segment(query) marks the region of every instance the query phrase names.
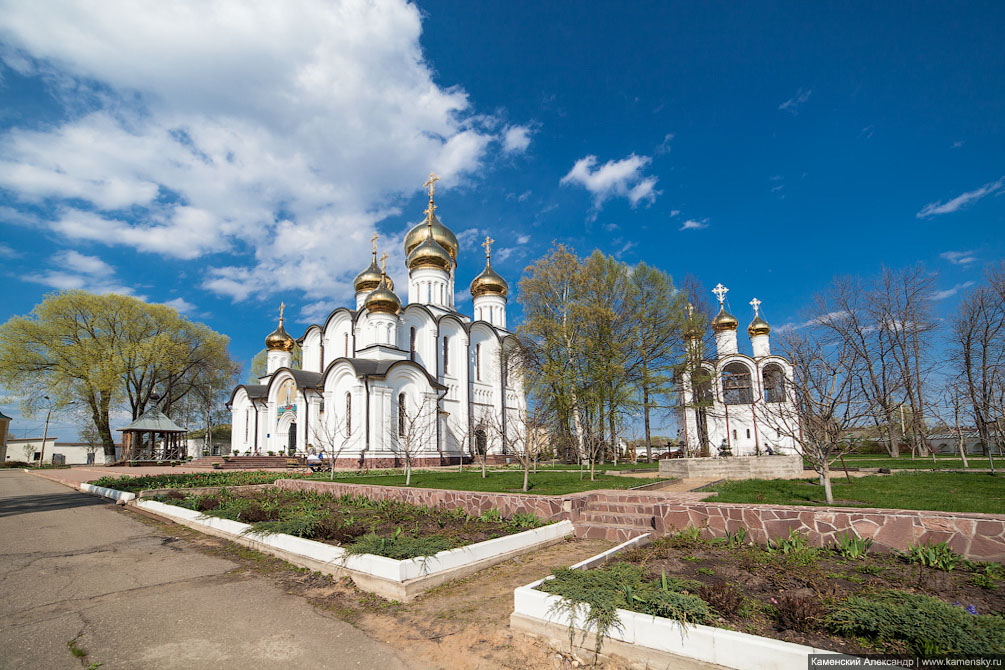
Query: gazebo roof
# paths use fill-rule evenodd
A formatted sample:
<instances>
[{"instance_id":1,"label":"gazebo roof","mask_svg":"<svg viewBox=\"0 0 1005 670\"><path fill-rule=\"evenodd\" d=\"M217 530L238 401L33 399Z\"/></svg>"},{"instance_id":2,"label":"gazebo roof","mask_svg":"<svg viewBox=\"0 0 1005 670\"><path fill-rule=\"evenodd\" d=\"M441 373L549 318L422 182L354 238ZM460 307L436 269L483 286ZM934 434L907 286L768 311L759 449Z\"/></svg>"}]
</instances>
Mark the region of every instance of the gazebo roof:
<instances>
[{"instance_id":1,"label":"gazebo roof","mask_svg":"<svg viewBox=\"0 0 1005 670\"><path fill-rule=\"evenodd\" d=\"M117 430L124 432L148 432L171 433L183 433L187 431L176 424L159 410L155 404L132 423L126 427Z\"/></svg>"},{"instance_id":2,"label":"gazebo roof","mask_svg":"<svg viewBox=\"0 0 1005 670\"><path fill-rule=\"evenodd\" d=\"M0 412L0 420L4 420L5 419L12 422L12 418L6 415L1 411Z\"/></svg>"}]
</instances>

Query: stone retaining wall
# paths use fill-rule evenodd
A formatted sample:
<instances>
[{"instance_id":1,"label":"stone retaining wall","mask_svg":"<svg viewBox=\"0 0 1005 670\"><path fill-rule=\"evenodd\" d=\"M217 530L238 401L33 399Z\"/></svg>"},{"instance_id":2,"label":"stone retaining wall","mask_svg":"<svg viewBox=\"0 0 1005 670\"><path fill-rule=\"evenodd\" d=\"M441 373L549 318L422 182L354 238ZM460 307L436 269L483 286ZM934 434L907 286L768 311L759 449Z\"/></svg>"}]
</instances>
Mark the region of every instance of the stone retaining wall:
<instances>
[{"instance_id":1,"label":"stone retaining wall","mask_svg":"<svg viewBox=\"0 0 1005 670\"><path fill-rule=\"evenodd\" d=\"M1005 515L863 508L809 507L715 503L707 502L680 503L663 503L656 506L656 532L663 535L688 526L705 527L711 536L723 536L729 531L746 528L753 542L764 543L768 540L787 537L792 529L805 534L813 546L831 546L839 535L850 533L873 540L873 548L881 551L904 550L915 544L932 544L945 541L956 552L970 559L1005 562Z\"/></svg>"},{"instance_id":2,"label":"stone retaining wall","mask_svg":"<svg viewBox=\"0 0 1005 670\"><path fill-rule=\"evenodd\" d=\"M416 505L441 508L462 509L469 514L477 516L491 509L498 509L504 518L509 518L518 513L531 514L547 520L576 520L579 511L586 502L582 494L566 497L523 494L509 494L388 486L305 480L281 479L274 482L277 487L286 490L328 492L336 496L346 494L362 496L376 500L389 499Z\"/></svg>"},{"instance_id":3,"label":"stone retaining wall","mask_svg":"<svg viewBox=\"0 0 1005 670\"><path fill-rule=\"evenodd\" d=\"M753 456L718 458L693 458L663 459L659 461L659 475L664 476L674 476L684 478L723 479L737 480L744 479L791 479L812 476L804 473L802 456L797 455L776 455L772 456Z\"/></svg>"}]
</instances>

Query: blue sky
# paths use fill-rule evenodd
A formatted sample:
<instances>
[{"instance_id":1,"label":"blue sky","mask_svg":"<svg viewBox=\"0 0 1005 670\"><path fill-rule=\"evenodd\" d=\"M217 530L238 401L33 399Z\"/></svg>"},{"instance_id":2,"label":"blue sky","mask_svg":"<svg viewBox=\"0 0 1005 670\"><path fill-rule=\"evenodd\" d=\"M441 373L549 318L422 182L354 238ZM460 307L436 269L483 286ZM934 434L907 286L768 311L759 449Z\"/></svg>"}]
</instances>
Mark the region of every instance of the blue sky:
<instances>
[{"instance_id":1,"label":"blue sky","mask_svg":"<svg viewBox=\"0 0 1005 670\"><path fill-rule=\"evenodd\" d=\"M351 278L367 264L370 234L380 232L400 286L404 273L400 237L423 213L422 183L431 168L444 176L437 195L439 216L462 238L459 290L484 266L478 242L488 233L497 240L494 266L515 285L524 267L558 239L584 254L597 247L630 263L643 260L680 278L692 273L707 286L728 285L731 310L745 323L755 295L773 326L800 322L807 300L836 274L868 274L921 261L938 273L939 311L952 310L959 288L979 279L984 265L1005 258L1005 52L1003 3L654 3L386 2L371 6L307 0L295 3L102 3L89 9L72 2L0 3L0 255L5 276L0 318L25 313L48 291L69 288L124 292L171 305L231 337L234 357L246 362L262 345L283 299L295 334L337 305L350 304Z\"/></svg>"}]
</instances>

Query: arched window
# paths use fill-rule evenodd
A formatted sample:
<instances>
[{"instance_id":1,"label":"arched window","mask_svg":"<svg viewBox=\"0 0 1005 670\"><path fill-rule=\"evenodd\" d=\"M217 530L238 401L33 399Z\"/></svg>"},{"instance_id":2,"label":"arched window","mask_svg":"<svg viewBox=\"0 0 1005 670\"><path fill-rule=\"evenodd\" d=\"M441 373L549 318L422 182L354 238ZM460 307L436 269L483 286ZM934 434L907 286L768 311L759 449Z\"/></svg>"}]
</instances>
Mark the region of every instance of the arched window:
<instances>
[{"instance_id":1,"label":"arched window","mask_svg":"<svg viewBox=\"0 0 1005 670\"><path fill-rule=\"evenodd\" d=\"M477 429L475 432L475 448L477 454L482 455L486 453L487 449L487 433L482 429Z\"/></svg>"},{"instance_id":2,"label":"arched window","mask_svg":"<svg viewBox=\"0 0 1005 670\"><path fill-rule=\"evenodd\" d=\"M249 436L250 416L250 409L246 409L245 412L244 440L247 444Z\"/></svg>"},{"instance_id":3,"label":"arched window","mask_svg":"<svg viewBox=\"0 0 1005 670\"><path fill-rule=\"evenodd\" d=\"M443 364L443 374L445 375L449 373L449 338L446 336L444 336L443 341L443 348L442 352Z\"/></svg>"},{"instance_id":4,"label":"arched window","mask_svg":"<svg viewBox=\"0 0 1005 670\"><path fill-rule=\"evenodd\" d=\"M481 358L480 354L481 350L481 343L476 344L475 353L475 375L477 381L481 381Z\"/></svg>"},{"instance_id":5,"label":"arched window","mask_svg":"<svg viewBox=\"0 0 1005 670\"><path fill-rule=\"evenodd\" d=\"M348 332L344 334L344 356L349 358L349 334Z\"/></svg>"},{"instance_id":6,"label":"arched window","mask_svg":"<svg viewBox=\"0 0 1005 670\"><path fill-rule=\"evenodd\" d=\"M346 396L346 415L345 422L346 436L351 435L352 429L352 422L351 418L352 410L351 394L347 391Z\"/></svg>"},{"instance_id":7,"label":"arched window","mask_svg":"<svg viewBox=\"0 0 1005 670\"><path fill-rule=\"evenodd\" d=\"M770 364L764 367L762 375L765 401L769 403L780 403L785 401L784 378L784 374L780 366L776 364Z\"/></svg>"},{"instance_id":8,"label":"arched window","mask_svg":"<svg viewBox=\"0 0 1005 670\"><path fill-rule=\"evenodd\" d=\"M728 405L749 404L753 402L750 369L741 362L733 362L725 366L722 373L723 395L724 403Z\"/></svg>"},{"instance_id":9,"label":"arched window","mask_svg":"<svg viewBox=\"0 0 1005 670\"><path fill-rule=\"evenodd\" d=\"M398 436L405 436L406 432L406 401L404 393L400 393L398 397Z\"/></svg>"},{"instance_id":10,"label":"arched window","mask_svg":"<svg viewBox=\"0 0 1005 670\"><path fill-rule=\"evenodd\" d=\"M416 343L416 331L415 327L410 327L410 342L409 346L410 356L410 360L413 361L415 360Z\"/></svg>"}]
</instances>

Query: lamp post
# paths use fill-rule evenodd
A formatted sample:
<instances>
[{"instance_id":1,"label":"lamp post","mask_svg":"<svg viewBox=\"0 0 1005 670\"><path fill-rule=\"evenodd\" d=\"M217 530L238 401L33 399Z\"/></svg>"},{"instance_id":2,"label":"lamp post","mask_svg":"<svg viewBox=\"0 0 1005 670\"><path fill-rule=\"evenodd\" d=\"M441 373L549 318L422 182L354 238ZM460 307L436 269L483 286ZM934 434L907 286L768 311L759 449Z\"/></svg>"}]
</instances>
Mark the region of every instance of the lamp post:
<instances>
[{"instance_id":1,"label":"lamp post","mask_svg":"<svg viewBox=\"0 0 1005 670\"><path fill-rule=\"evenodd\" d=\"M45 424L38 467L41 468L44 462L44 454L47 437L47 432L52 410L52 405L49 396L45 395L44 399L49 402L49 407Z\"/></svg>"}]
</instances>

